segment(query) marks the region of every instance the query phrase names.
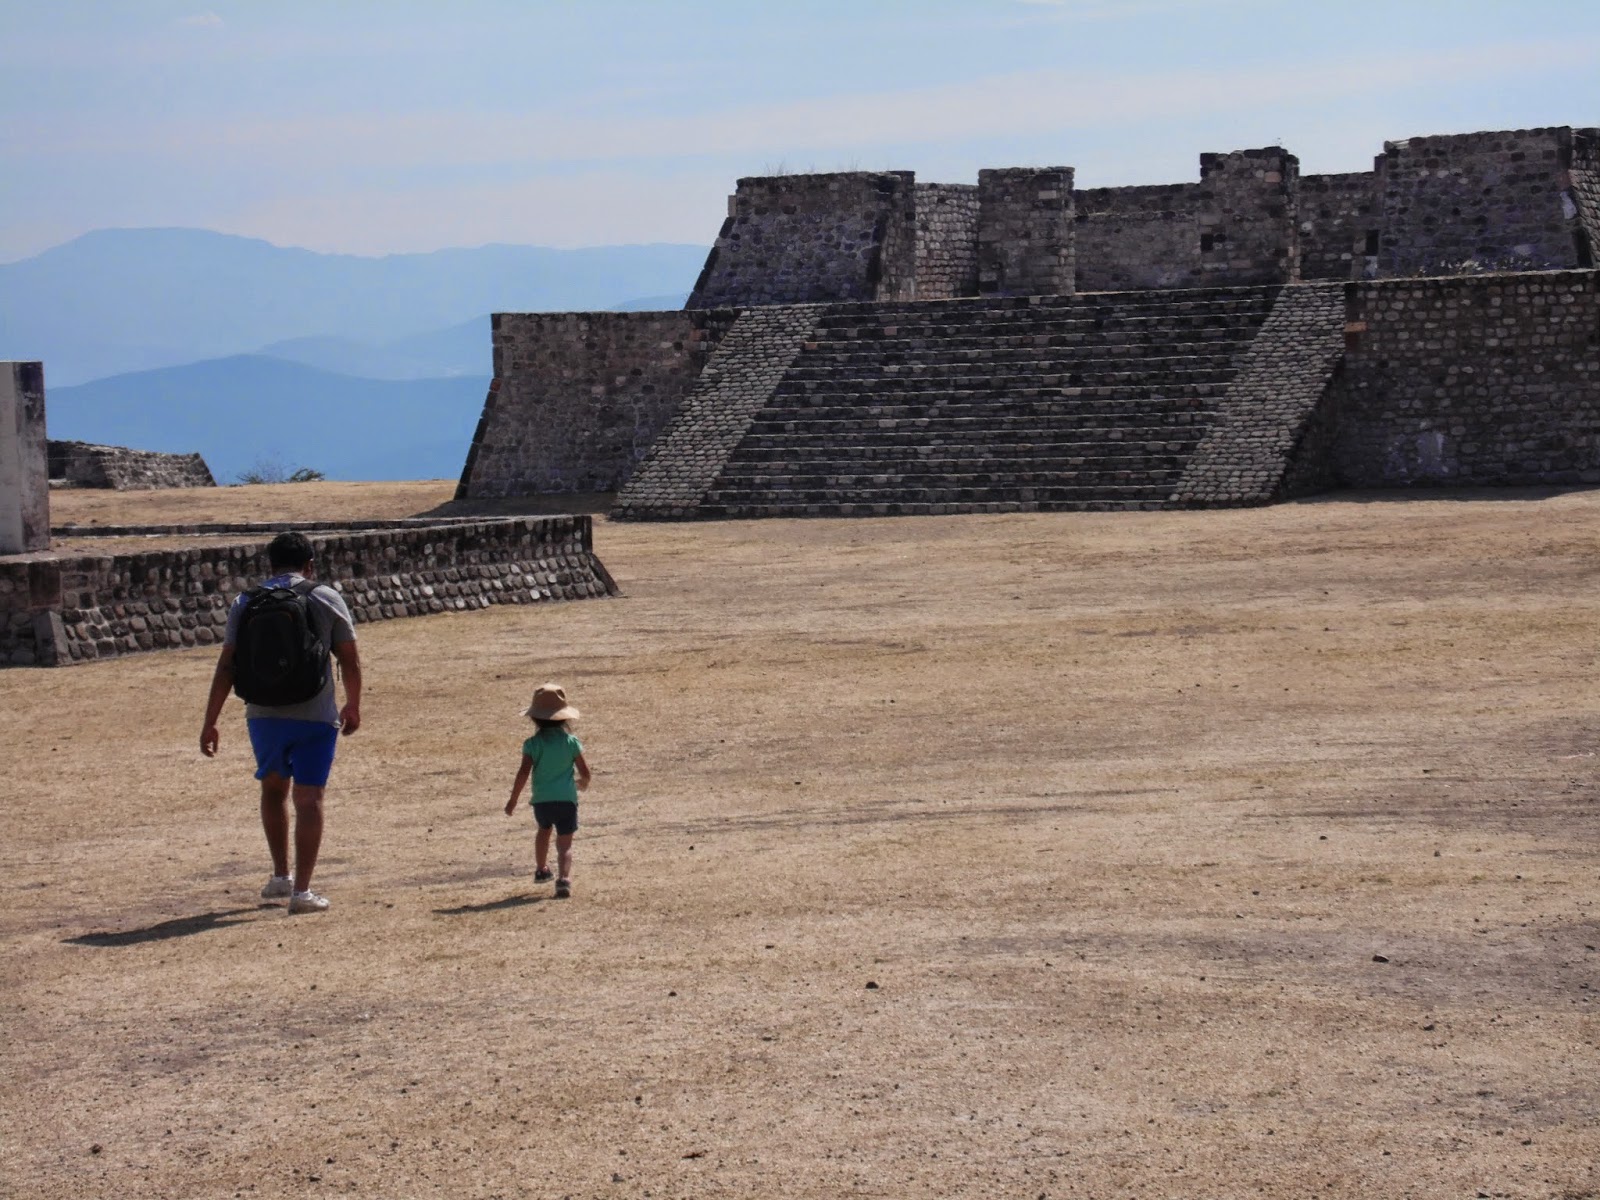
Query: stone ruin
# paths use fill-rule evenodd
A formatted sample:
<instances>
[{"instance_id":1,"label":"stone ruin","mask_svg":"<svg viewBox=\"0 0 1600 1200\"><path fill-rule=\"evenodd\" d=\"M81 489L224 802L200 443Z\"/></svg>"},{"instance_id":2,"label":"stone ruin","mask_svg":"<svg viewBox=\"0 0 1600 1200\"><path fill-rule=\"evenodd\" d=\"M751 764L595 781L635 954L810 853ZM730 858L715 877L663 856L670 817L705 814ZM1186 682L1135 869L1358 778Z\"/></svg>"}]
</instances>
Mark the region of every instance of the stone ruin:
<instances>
[{"instance_id":1,"label":"stone ruin","mask_svg":"<svg viewBox=\"0 0 1600 1200\"><path fill-rule=\"evenodd\" d=\"M1600 483L1600 130L1558 127L1387 142L1370 172L1301 176L1296 156L1279 147L1201 155L1197 183L1077 190L1071 167L982 170L976 184L920 184L909 171L744 178L684 311L495 315L493 379L457 492L461 499L615 490L614 516L641 519L1195 507L1258 504L1335 487Z\"/></svg>"},{"instance_id":2,"label":"stone ruin","mask_svg":"<svg viewBox=\"0 0 1600 1200\"><path fill-rule=\"evenodd\" d=\"M497 604L527 604L615 595L617 587L594 553L589 516L406 519L341 522L55 527L49 524L49 455L46 428L42 363L0 363L0 666L62 666L151 650L220 645L228 607L239 592L269 573L265 545L277 532L299 528L314 544L319 579L341 590L357 623L441 613L473 611ZM79 542L93 538L159 539L167 544L158 548L99 553L53 551L52 536ZM89 446L89 450L111 450L116 463L141 453Z\"/></svg>"},{"instance_id":3,"label":"stone ruin","mask_svg":"<svg viewBox=\"0 0 1600 1200\"><path fill-rule=\"evenodd\" d=\"M47 442L48 479L52 487L145 490L217 486L213 475L200 453L180 454L138 450L124 447L52 439Z\"/></svg>"}]
</instances>

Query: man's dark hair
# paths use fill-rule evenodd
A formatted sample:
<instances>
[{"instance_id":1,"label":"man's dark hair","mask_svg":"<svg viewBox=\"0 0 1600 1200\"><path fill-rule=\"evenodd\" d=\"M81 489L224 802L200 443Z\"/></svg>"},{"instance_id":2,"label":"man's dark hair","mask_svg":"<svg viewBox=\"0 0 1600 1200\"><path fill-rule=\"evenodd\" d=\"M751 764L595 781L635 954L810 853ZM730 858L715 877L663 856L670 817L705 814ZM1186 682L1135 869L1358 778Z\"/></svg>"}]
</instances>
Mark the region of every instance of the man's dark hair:
<instances>
[{"instance_id":1,"label":"man's dark hair","mask_svg":"<svg viewBox=\"0 0 1600 1200\"><path fill-rule=\"evenodd\" d=\"M304 535L296 532L285 532L275 537L268 546L267 551L270 566L274 571L291 570L303 567L310 563L314 557L312 545Z\"/></svg>"}]
</instances>

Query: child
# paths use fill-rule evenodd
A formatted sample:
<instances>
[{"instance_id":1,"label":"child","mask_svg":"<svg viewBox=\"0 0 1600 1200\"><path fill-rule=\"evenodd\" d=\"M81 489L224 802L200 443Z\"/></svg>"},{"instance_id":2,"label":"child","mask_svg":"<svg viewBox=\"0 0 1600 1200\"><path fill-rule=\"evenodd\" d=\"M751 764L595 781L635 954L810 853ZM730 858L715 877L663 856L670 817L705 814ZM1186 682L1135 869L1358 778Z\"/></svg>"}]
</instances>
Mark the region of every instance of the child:
<instances>
[{"instance_id":1,"label":"child","mask_svg":"<svg viewBox=\"0 0 1600 1200\"><path fill-rule=\"evenodd\" d=\"M548 683L535 690L531 705L523 713L537 724L538 732L524 741L522 759L504 812L509 816L515 811L523 785L532 777L531 803L537 824L535 882L547 882L553 875L547 867L550 838L554 830L558 856L555 898L567 898L571 895L572 841L578 825L578 793L588 788L592 774L583 756L581 743L568 731L567 722L580 716L578 710L568 705L563 687Z\"/></svg>"}]
</instances>

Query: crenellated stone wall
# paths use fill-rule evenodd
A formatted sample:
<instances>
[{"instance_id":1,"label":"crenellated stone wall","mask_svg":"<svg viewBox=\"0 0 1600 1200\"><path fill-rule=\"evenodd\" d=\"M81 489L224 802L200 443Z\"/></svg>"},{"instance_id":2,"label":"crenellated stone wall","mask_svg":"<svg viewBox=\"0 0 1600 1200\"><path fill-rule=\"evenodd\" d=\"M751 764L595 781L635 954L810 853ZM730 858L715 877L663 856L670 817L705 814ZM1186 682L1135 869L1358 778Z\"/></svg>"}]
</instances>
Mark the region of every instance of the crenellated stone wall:
<instances>
[{"instance_id":1,"label":"crenellated stone wall","mask_svg":"<svg viewBox=\"0 0 1600 1200\"><path fill-rule=\"evenodd\" d=\"M200 453L174 454L71 441L49 440L48 445L49 480L57 486L133 490L215 487L217 483Z\"/></svg>"},{"instance_id":2,"label":"crenellated stone wall","mask_svg":"<svg viewBox=\"0 0 1600 1200\"><path fill-rule=\"evenodd\" d=\"M457 491L457 499L616 490L629 476L675 412L735 314L727 310L684 310L667 312L496 314L492 320L494 375Z\"/></svg>"},{"instance_id":3,"label":"crenellated stone wall","mask_svg":"<svg viewBox=\"0 0 1600 1200\"><path fill-rule=\"evenodd\" d=\"M916 299L945 299L975 295L978 289L977 249L979 210L978 188L971 185L947 184L917 184L915 191L917 244L916 275Z\"/></svg>"},{"instance_id":4,"label":"crenellated stone wall","mask_svg":"<svg viewBox=\"0 0 1600 1200\"><path fill-rule=\"evenodd\" d=\"M1295 225L1299 161L1278 147L1200 156L1200 183L1082 190L1074 193L1077 289L1084 292L1285 283L1298 277L1298 232Z\"/></svg>"},{"instance_id":5,"label":"crenellated stone wall","mask_svg":"<svg viewBox=\"0 0 1600 1200\"><path fill-rule=\"evenodd\" d=\"M236 594L268 574L264 538L253 542L102 555L37 554L0 559L0 666L55 666L152 650L220 644L228 608ZM375 531L359 527L311 535L319 578L341 591L358 623L487 607L614 595L616 586L593 553L591 520L586 516L485 520Z\"/></svg>"},{"instance_id":6,"label":"crenellated stone wall","mask_svg":"<svg viewBox=\"0 0 1600 1200\"><path fill-rule=\"evenodd\" d=\"M1600 275L1592 270L1365 282L1351 286L1344 362L1329 395L1338 419L1333 459L1340 482L1356 487L1403 487L1423 485L1600 484Z\"/></svg>"},{"instance_id":7,"label":"crenellated stone wall","mask_svg":"<svg viewBox=\"0 0 1600 1200\"><path fill-rule=\"evenodd\" d=\"M980 171L978 188L977 271L978 294L999 296L1072 295L1076 288L1075 231L1073 200L1073 168L1066 167L993 169Z\"/></svg>"},{"instance_id":8,"label":"crenellated stone wall","mask_svg":"<svg viewBox=\"0 0 1600 1200\"><path fill-rule=\"evenodd\" d=\"M1573 130L1564 127L1412 138L1386 143L1376 168L1382 209L1376 275L1380 278L1580 267L1574 236L1577 224L1568 178Z\"/></svg>"},{"instance_id":9,"label":"crenellated stone wall","mask_svg":"<svg viewBox=\"0 0 1600 1200\"><path fill-rule=\"evenodd\" d=\"M1377 254L1378 200L1376 171L1299 176L1298 208L1300 243L1300 278L1307 281L1330 280L1349 280L1362 277L1368 256Z\"/></svg>"},{"instance_id":10,"label":"crenellated stone wall","mask_svg":"<svg viewBox=\"0 0 1600 1200\"><path fill-rule=\"evenodd\" d=\"M914 177L911 172L846 172L842 173L741 178L729 203L729 213L687 304L690 309L850 300L886 300L910 298L915 287L917 250Z\"/></svg>"}]
</instances>

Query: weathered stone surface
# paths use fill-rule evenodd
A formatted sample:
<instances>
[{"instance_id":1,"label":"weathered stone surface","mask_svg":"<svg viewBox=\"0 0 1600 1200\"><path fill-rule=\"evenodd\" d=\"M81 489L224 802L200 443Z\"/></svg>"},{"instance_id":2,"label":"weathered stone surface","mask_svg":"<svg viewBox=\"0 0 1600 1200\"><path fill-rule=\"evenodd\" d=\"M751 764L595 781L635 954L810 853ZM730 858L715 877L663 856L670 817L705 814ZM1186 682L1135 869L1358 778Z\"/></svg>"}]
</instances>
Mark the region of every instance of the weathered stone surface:
<instances>
[{"instance_id":1,"label":"weathered stone surface","mask_svg":"<svg viewBox=\"0 0 1600 1200\"><path fill-rule=\"evenodd\" d=\"M212 473L200 454L173 454L71 441L50 440L48 444L49 479L55 486L139 490L217 486Z\"/></svg>"},{"instance_id":2,"label":"weathered stone surface","mask_svg":"<svg viewBox=\"0 0 1600 1200\"><path fill-rule=\"evenodd\" d=\"M914 177L911 172L845 172L841 173L740 178L725 222L689 299L689 308L744 307L754 305L907 298L914 294L917 260Z\"/></svg>"},{"instance_id":3,"label":"weathered stone surface","mask_svg":"<svg viewBox=\"0 0 1600 1200\"><path fill-rule=\"evenodd\" d=\"M41 362L4 362L0 364L0 555L26 553L49 548L49 507L46 450L45 388Z\"/></svg>"}]
</instances>

